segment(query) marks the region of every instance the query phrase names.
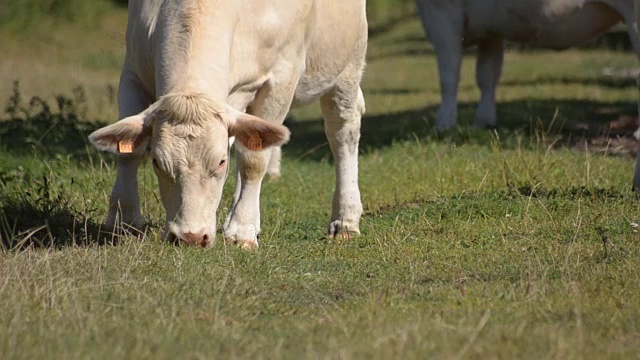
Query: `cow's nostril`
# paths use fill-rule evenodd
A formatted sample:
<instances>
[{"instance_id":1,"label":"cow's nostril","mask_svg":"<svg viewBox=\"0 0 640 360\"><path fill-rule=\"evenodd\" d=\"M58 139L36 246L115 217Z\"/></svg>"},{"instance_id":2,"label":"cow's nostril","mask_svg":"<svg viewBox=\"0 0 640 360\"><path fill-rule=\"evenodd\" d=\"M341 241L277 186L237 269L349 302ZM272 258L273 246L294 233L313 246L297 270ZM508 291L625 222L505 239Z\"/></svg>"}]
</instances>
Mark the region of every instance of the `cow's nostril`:
<instances>
[{"instance_id":1,"label":"cow's nostril","mask_svg":"<svg viewBox=\"0 0 640 360\"><path fill-rule=\"evenodd\" d=\"M205 234L202 239L202 240L199 245L204 248L205 247L207 247L210 243L210 239L208 235L206 234Z\"/></svg>"},{"instance_id":2,"label":"cow's nostril","mask_svg":"<svg viewBox=\"0 0 640 360\"><path fill-rule=\"evenodd\" d=\"M190 245L198 245L202 244L207 236L204 232L198 233L196 234L189 232L185 233L181 236L181 237L184 242Z\"/></svg>"}]
</instances>

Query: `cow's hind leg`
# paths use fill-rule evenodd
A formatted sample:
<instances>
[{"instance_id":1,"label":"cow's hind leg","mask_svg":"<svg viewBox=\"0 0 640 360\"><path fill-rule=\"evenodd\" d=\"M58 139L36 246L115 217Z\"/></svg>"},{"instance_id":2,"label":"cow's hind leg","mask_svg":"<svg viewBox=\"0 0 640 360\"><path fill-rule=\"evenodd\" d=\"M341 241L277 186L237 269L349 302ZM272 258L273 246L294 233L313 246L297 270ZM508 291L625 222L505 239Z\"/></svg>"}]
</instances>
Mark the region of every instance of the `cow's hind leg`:
<instances>
[{"instance_id":1,"label":"cow's hind leg","mask_svg":"<svg viewBox=\"0 0 640 360\"><path fill-rule=\"evenodd\" d=\"M365 109L365 104L363 95L359 85L361 70L356 70L351 73L347 70L339 80L335 87L321 98L321 107L325 122L325 132L336 164L336 184L333 199L331 220L328 231L330 237L341 236L345 238L360 234L359 223L362 212L362 207L358 182L358 148L360 136L361 117Z\"/></svg>"},{"instance_id":2,"label":"cow's hind leg","mask_svg":"<svg viewBox=\"0 0 640 360\"><path fill-rule=\"evenodd\" d=\"M476 116L473 125L480 128L491 127L496 127L496 90L502 71L504 52L504 42L502 38L488 38L481 42L478 47L478 51L476 69L476 76L477 84L481 92L481 98L477 108Z\"/></svg>"},{"instance_id":3,"label":"cow's hind leg","mask_svg":"<svg viewBox=\"0 0 640 360\"><path fill-rule=\"evenodd\" d=\"M627 32L634 52L637 58L640 59L640 33L638 28L638 24L635 15L635 11L630 7L625 7L622 11L622 16L624 21L627 28Z\"/></svg>"},{"instance_id":4,"label":"cow's hind leg","mask_svg":"<svg viewBox=\"0 0 640 360\"><path fill-rule=\"evenodd\" d=\"M632 5L629 1L619 0L610 0L606 3L619 12L624 20L632 46L637 58L640 59L640 34L638 30L638 25L640 22L640 0L635 0ZM633 180L633 190L638 194L640 194L640 152L638 152L636 158L636 162ZM640 90L640 75L636 80L637 86ZM638 103L638 114L640 117L640 100ZM634 135L638 134L640 129L637 129Z\"/></svg>"},{"instance_id":5,"label":"cow's hind leg","mask_svg":"<svg viewBox=\"0 0 640 360\"><path fill-rule=\"evenodd\" d=\"M130 154L120 154L117 158L117 176L111 194L107 218L105 225L109 231L117 229L131 229L142 230L145 226L145 220L141 212L137 175L138 169L142 161L142 156ZM121 119L138 114L146 109L152 102L151 98L141 85L137 82L136 77L125 70L121 76L118 95L119 117Z\"/></svg>"}]
</instances>

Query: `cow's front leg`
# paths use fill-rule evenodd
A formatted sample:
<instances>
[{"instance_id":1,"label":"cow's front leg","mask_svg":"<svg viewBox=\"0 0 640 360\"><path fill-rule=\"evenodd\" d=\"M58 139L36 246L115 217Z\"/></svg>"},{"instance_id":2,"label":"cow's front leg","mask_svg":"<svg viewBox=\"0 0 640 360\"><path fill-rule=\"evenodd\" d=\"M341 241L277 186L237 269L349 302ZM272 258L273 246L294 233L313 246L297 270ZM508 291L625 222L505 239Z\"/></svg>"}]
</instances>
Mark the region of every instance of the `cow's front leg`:
<instances>
[{"instance_id":1,"label":"cow's front leg","mask_svg":"<svg viewBox=\"0 0 640 360\"><path fill-rule=\"evenodd\" d=\"M458 87L463 46L462 37L464 22L462 2L457 0L440 1L424 0L417 0L418 14L427 35L433 45L436 54L440 81L441 95L441 104L437 114L435 130L445 130L455 127L458 113L457 104Z\"/></svg>"},{"instance_id":2,"label":"cow's front leg","mask_svg":"<svg viewBox=\"0 0 640 360\"><path fill-rule=\"evenodd\" d=\"M496 127L496 90L502 71L504 51L504 42L502 38L491 38L485 40L479 44L476 68L476 76L477 84L481 92L481 98L477 108L476 116L474 121L473 126L481 128L492 127Z\"/></svg>"},{"instance_id":3,"label":"cow's front leg","mask_svg":"<svg viewBox=\"0 0 640 360\"><path fill-rule=\"evenodd\" d=\"M144 156L133 154L119 154L117 160L117 177L111 193L107 217L105 225L109 231L121 228L127 230L132 228L139 231L144 230L146 222L141 213L137 175L138 169ZM151 104L152 98L138 81L137 77L129 70L129 62L125 61L124 68L120 80L118 95L119 118L121 119L141 113Z\"/></svg>"},{"instance_id":4,"label":"cow's front leg","mask_svg":"<svg viewBox=\"0 0 640 360\"><path fill-rule=\"evenodd\" d=\"M363 211L361 201L358 180L358 148L360 136L361 117L364 112L365 106L363 94L356 82L345 82L346 86L342 88L338 87L321 98L321 106L325 121L325 132L336 164L336 184L333 198L331 219L328 231L330 237L340 236L346 238L360 234L359 223Z\"/></svg>"},{"instance_id":5,"label":"cow's front leg","mask_svg":"<svg viewBox=\"0 0 640 360\"><path fill-rule=\"evenodd\" d=\"M239 146L236 149L237 169L236 174L237 176L236 187L234 195L234 203L231 212L225 222L223 229L223 234L226 241L231 242L245 249L252 249L258 247L258 236L260 232L260 201L261 184L265 174L270 155L270 149L262 151L249 151Z\"/></svg>"},{"instance_id":6,"label":"cow's front leg","mask_svg":"<svg viewBox=\"0 0 640 360\"><path fill-rule=\"evenodd\" d=\"M248 149L239 145L236 149L237 169L236 185L232 209L224 224L223 233L225 240L246 249L258 248L258 236L260 232L260 195L262 181L273 160L277 160L279 166L280 152L278 146L256 151ZM252 104L247 108L247 112L273 123L282 124L291 105L295 88L299 78L297 71L293 71L286 76L273 76L277 79L286 79L279 82L270 82L264 85L257 94ZM278 152L273 154L273 150Z\"/></svg>"},{"instance_id":7,"label":"cow's front leg","mask_svg":"<svg viewBox=\"0 0 640 360\"><path fill-rule=\"evenodd\" d=\"M145 225L145 220L141 214L137 175L138 169L142 160L142 156L128 155L120 155L117 160L117 177L111 195L106 225L109 230L117 228L127 229L132 228L140 231L144 229Z\"/></svg>"}]
</instances>

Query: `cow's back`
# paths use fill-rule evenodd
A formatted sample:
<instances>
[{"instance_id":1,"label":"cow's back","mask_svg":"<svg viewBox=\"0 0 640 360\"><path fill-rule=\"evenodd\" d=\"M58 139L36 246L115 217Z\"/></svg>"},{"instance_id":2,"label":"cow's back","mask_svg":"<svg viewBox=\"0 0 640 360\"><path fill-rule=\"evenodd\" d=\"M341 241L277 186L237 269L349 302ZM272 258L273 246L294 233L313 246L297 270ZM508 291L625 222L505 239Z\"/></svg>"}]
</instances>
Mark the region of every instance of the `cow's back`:
<instances>
[{"instance_id":1,"label":"cow's back","mask_svg":"<svg viewBox=\"0 0 640 360\"><path fill-rule=\"evenodd\" d=\"M218 33L209 37L207 41L221 43L228 38L232 39L228 53L217 52L210 55L211 62L220 62L218 74L213 75L221 86L229 89L229 101L237 108L242 108L243 99L251 97L240 94L247 89L252 89L279 66L278 62L300 61L300 68L304 68L295 97L294 103L307 103L332 87L336 79L353 62L363 62L366 49L367 31L365 0L279 0L268 2L257 0L230 3L224 2L224 12L217 4L218 0L193 0L208 2L211 9L217 9L209 14L211 24L220 23L220 18L237 20L227 33ZM141 0L129 2L129 19L127 33L127 53L126 70L132 71L153 97L159 97L167 86L158 83L158 72L164 72L158 60L162 56L159 42L163 41L159 33L164 21L158 17L166 16L164 8L174 0ZM209 77L207 72L200 72L200 76ZM293 53L299 53L302 57L295 59ZM182 60L173 62L181 65Z\"/></svg>"}]
</instances>

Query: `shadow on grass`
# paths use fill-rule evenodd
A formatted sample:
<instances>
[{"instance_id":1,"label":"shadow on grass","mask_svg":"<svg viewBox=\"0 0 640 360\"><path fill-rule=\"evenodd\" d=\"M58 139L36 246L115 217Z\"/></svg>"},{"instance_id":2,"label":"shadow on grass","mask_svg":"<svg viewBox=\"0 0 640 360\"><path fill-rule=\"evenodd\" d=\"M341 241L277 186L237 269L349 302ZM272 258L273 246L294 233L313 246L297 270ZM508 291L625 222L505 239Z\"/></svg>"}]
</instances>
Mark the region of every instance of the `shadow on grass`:
<instances>
[{"instance_id":1,"label":"shadow on grass","mask_svg":"<svg viewBox=\"0 0 640 360\"><path fill-rule=\"evenodd\" d=\"M532 138L542 135L552 137L558 146L572 146L578 143L602 137L611 138L629 138L631 134L628 129L614 129L610 127L611 121L619 118L621 114L636 114L636 104L621 102L616 103L572 100L520 100L498 103L498 126L496 130L500 135L503 148L514 148L519 145L515 135ZM361 153L386 147L395 142L420 139L459 144L469 143L491 145L488 138L495 130L470 130L477 103L459 103L459 125L457 129L442 133L433 132L433 121L439 105L394 113L379 115L365 115L362 121L360 147ZM323 120L298 121L290 117L285 123L292 131L291 141L284 147L284 153L287 157L317 161L330 159L331 155L324 132Z\"/></svg>"},{"instance_id":2,"label":"shadow on grass","mask_svg":"<svg viewBox=\"0 0 640 360\"><path fill-rule=\"evenodd\" d=\"M501 81L499 86L503 87L506 86L527 86L550 85L568 85L572 84L577 85L606 87L611 88L617 88L634 87L636 83L635 78L629 77L605 77L589 78L585 77L583 78L558 76L560 77L544 77L533 80L509 80Z\"/></svg>"},{"instance_id":3,"label":"shadow on grass","mask_svg":"<svg viewBox=\"0 0 640 360\"><path fill-rule=\"evenodd\" d=\"M468 192L438 199L425 199L417 198L410 201L366 209L364 216L373 217L390 213L392 214L408 210L416 210L424 214L425 207L431 207L439 213L426 215L440 218L451 217L464 218L483 217L486 211L478 202L478 200L504 202L524 198L528 199L532 198L551 201L558 200L574 201L580 199L601 202L618 199L633 198L637 197L631 191L625 192L610 188L578 186L563 188L555 188L533 187L529 185L518 185L512 184L502 189L485 192Z\"/></svg>"},{"instance_id":4,"label":"shadow on grass","mask_svg":"<svg viewBox=\"0 0 640 360\"><path fill-rule=\"evenodd\" d=\"M85 121L85 103L84 92L79 88L74 90L72 99L59 95L55 110L42 99L35 97L26 105L22 99L17 81L14 85L14 92L6 107L7 118L0 127L0 149L14 155L26 155L49 158L64 154L77 161L85 161L92 157L100 157L88 143L87 135L105 124ZM560 136L560 144L574 144L597 136L626 137L630 133L608 128L608 123L622 114L635 114L635 104L564 100L520 100L498 104L498 131L509 138L510 134L517 132L525 135L538 136L540 131L546 131L547 135ZM434 141L446 141L460 144L472 142L487 143L486 135L478 135L478 131L468 129L475 110L476 103L460 103L459 108L459 128L440 135L432 131L433 119L438 109L437 105L425 108L372 116L365 116L362 123L361 148L364 152L388 146L394 142L424 138ZM331 158L324 132L322 119L300 122L290 118L284 123L292 129L292 139L285 149L287 156L317 160ZM530 86L554 83L592 85L614 87L633 87L633 80L604 78L588 79L554 77L528 81L506 81L502 86ZM367 94L388 95L398 95L414 93L421 90L408 88L404 89L377 89L367 90ZM507 148L510 144L501 144Z\"/></svg>"},{"instance_id":5,"label":"shadow on grass","mask_svg":"<svg viewBox=\"0 0 640 360\"><path fill-rule=\"evenodd\" d=\"M414 32L405 34L398 38L394 38L392 42L388 42L386 46L382 45L382 49L379 49L374 55L367 57L370 62L377 60L402 56L435 56L435 51L425 35L421 32ZM634 52L626 30L618 30L616 29L599 36L584 44L571 48L585 50L605 50L625 52ZM549 51L544 49L535 48L519 43L507 42L506 46L507 50L512 50L524 53L533 53L541 51ZM376 32L376 36L380 37L402 23L403 22L399 22L390 27L384 29L385 31ZM473 46L465 48L464 53L467 55L475 54L475 50ZM390 47L386 52L384 47Z\"/></svg>"},{"instance_id":6,"label":"shadow on grass","mask_svg":"<svg viewBox=\"0 0 640 360\"><path fill-rule=\"evenodd\" d=\"M15 197L3 196L0 200L0 241L4 250L21 250L29 248L48 247L58 248L69 246L88 246L98 244L105 244L110 241L105 237L100 237L100 226L91 220L88 215L76 211L67 204L63 198L58 198L59 202L49 201L41 201L27 195Z\"/></svg>"},{"instance_id":7,"label":"shadow on grass","mask_svg":"<svg viewBox=\"0 0 640 360\"><path fill-rule=\"evenodd\" d=\"M624 27L620 27L607 32L579 46L573 47L577 49L592 50L596 49L626 52L633 52L633 48L629 39L629 35ZM510 43L509 46L512 49L524 52L537 51L535 48L515 43Z\"/></svg>"},{"instance_id":8,"label":"shadow on grass","mask_svg":"<svg viewBox=\"0 0 640 360\"><path fill-rule=\"evenodd\" d=\"M48 181L45 176L42 181L33 181L27 189L21 192L0 193L0 250L11 251L42 247L57 248L72 246L114 245L118 243L119 237L94 221L96 210L88 208L79 211L72 203L73 196L67 191L60 189L56 191L57 195L52 194Z\"/></svg>"},{"instance_id":9,"label":"shadow on grass","mask_svg":"<svg viewBox=\"0 0 640 360\"><path fill-rule=\"evenodd\" d=\"M595 86L609 88L628 88L635 87L636 81L634 77L615 77L611 76L587 77L547 76L534 79L518 80L520 79L503 80L499 83L500 88L510 87L525 87L542 86L565 85ZM425 93L425 89L415 85L402 88L369 88L365 89L365 98L369 95L377 95L382 96L389 95L393 96L412 95ZM465 91L476 91L477 85L467 85L465 86L460 86L458 90Z\"/></svg>"}]
</instances>

